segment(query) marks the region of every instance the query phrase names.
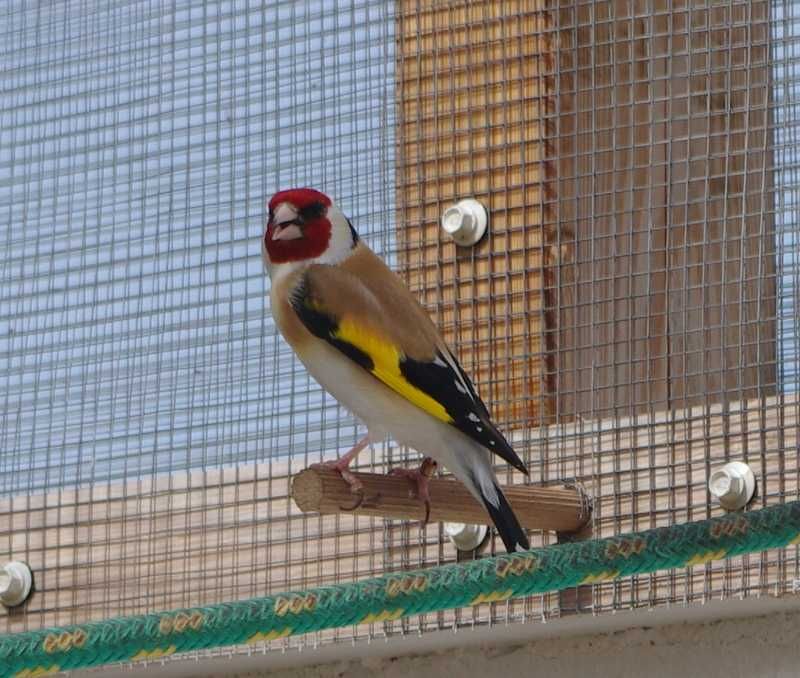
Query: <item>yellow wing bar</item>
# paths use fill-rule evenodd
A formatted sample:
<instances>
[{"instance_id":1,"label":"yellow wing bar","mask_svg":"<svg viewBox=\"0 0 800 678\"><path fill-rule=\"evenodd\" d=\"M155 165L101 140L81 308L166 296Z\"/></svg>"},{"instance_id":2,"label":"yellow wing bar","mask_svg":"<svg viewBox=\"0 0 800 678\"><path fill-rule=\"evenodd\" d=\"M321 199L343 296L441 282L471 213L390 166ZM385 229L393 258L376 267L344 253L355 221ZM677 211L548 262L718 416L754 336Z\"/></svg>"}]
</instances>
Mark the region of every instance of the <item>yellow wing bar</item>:
<instances>
[{"instance_id":1,"label":"yellow wing bar","mask_svg":"<svg viewBox=\"0 0 800 678\"><path fill-rule=\"evenodd\" d=\"M373 364L371 373L397 393L427 413L446 423L452 423L453 419L441 403L408 381L400 370L400 362L403 356L395 345L370 329L358 324L349 318L343 318L335 330L334 337L352 345L368 356Z\"/></svg>"}]
</instances>

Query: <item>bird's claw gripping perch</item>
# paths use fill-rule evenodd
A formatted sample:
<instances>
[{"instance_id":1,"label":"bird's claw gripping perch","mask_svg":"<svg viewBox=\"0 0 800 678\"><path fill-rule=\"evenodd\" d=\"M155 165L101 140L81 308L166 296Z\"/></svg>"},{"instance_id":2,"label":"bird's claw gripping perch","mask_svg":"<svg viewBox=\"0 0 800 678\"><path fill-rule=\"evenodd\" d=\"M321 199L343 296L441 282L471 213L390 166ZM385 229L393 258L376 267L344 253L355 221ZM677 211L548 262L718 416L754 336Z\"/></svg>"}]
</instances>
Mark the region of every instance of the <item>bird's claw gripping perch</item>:
<instances>
[{"instance_id":1,"label":"bird's claw gripping perch","mask_svg":"<svg viewBox=\"0 0 800 678\"><path fill-rule=\"evenodd\" d=\"M425 516L421 526L426 526L429 521L430 515L430 499L428 481L433 475L437 467L437 462L433 459L429 457L425 457L422 461L418 469L412 469L396 468L389 471L389 474L408 478L415 485L409 492L409 496L417 498L423 502L425 507Z\"/></svg>"},{"instance_id":2,"label":"bird's claw gripping perch","mask_svg":"<svg viewBox=\"0 0 800 678\"><path fill-rule=\"evenodd\" d=\"M365 496L365 492L363 484L349 469L350 464L360 451L364 449L368 444L368 437L364 436L350 451L335 461L322 462L311 465L311 468L330 468L338 472L339 474L349 487L352 494L356 495L356 499L353 505L348 507L342 506L338 507L343 511L354 511L360 507L376 507L380 495L377 494L367 499Z\"/></svg>"},{"instance_id":3,"label":"bird's claw gripping perch","mask_svg":"<svg viewBox=\"0 0 800 678\"><path fill-rule=\"evenodd\" d=\"M340 510L348 512L353 511L361 507L369 507L373 508L377 507L380 494L367 498L365 494L365 490L362 482L348 469L346 464L340 464L341 460L324 462L312 464L309 468L329 468L338 472L342 479L346 482L350 489L351 494L355 495L355 502L350 506L339 506Z\"/></svg>"},{"instance_id":4,"label":"bird's claw gripping perch","mask_svg":"<svg viewBox=\"0 0 800 678\"><path fill-rule=\"evenodd\" d=\"M352 506L339 506L341 511L350 512L362 507L367 508L377 508L379 502L380 494L376 494L370 498L366 498L364 490L362 489L353 491L353 493L357 495L355 502Z\"/></svg>"}]
</instances>

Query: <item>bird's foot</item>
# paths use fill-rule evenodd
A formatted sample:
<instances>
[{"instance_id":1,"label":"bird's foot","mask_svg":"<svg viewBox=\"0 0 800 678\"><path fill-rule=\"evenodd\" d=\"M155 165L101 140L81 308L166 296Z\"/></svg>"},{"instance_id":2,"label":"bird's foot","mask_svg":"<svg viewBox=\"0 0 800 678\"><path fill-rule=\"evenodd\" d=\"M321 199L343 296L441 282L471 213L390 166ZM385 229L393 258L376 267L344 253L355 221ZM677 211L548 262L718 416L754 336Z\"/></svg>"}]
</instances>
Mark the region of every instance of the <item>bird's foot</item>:
<instances>
[{"instance_id":1,"label":"bird's foot","mask_svg":"<svg viewBox=\"0 0 800 678\"><path fill-rule=\"evenodd\" d=\"M390 475L400 476L408 478L413 484L412 488L409 492L409 497L415 497L424 503L425 509L425 516L422 525L427 525L430 515L430 507L429 480L433 475L437 467L437 462L429 457L425 457L422 461L418 469L412 469L396 468L389 471Z\"/></svg>"},{"instance_id":2,"label":"bird's foot","mask_svg":"<svg viewBox=\"0 0 800 678\"><path fill-rule=\"evenodd\" d=\"M351 494L355 495L355 503L351 506L340 506L341 511L353 511L361 507L376 507L379 496L377 493L374 497L366 498L363 484L349 469L349 465L361 450L368 445L368 438L364 437L349 451L344 455L335 461L329 461L312 464L310 468L329 468L335 470L349 486Z\"/></svg>"}]
</instances>

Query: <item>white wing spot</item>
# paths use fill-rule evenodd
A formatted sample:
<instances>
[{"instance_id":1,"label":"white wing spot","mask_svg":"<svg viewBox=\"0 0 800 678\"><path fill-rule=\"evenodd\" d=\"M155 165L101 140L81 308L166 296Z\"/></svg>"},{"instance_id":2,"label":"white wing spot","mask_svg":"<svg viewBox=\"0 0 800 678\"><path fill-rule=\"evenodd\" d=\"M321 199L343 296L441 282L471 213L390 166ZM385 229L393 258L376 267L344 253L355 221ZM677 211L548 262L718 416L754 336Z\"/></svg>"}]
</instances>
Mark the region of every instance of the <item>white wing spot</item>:
<instances>
[{"instance_id":1,"label":"white wing spot","mask_svg":"<svg viewBox=\"0 0 800 678\"><path fill-rule=\"evenodd\" d=\"M483 431L483 427L479 426L476 426L476 428L477 432L481 432Z\"/></svg>"},{"instance_id":2,"label":"white wing spot","mask_svg":"<svg viewBox=\"0 0 800 678\"><path fill-rule=\"evenodd\" d=\"M444 357L449 366L455 374L456 378L456 387L459 392L474 400L474 398L461 373L456 363L449 354L445 354Z\"/></svg>"},{"instance_id":3,"label":"white wing spot","mask_svg":"<svg viewBox=\"0 0 800 678\"><path fill-rule=\"evenodd\" d=\"M476 423L480 422L480 418L474 413L470 412L468 415L468 419L473 422L477 422Z\"/></svg>"},{"instance_id":4,"label":"white wing spot","mask_svg":"<svg viewBox=\"0 0 800 678\"><path fill-rule=\"evenodd\" d=\"M493 440L491 440L489 441L490 445L495 446L495 441Z\"/></svg>"}]
</instances>

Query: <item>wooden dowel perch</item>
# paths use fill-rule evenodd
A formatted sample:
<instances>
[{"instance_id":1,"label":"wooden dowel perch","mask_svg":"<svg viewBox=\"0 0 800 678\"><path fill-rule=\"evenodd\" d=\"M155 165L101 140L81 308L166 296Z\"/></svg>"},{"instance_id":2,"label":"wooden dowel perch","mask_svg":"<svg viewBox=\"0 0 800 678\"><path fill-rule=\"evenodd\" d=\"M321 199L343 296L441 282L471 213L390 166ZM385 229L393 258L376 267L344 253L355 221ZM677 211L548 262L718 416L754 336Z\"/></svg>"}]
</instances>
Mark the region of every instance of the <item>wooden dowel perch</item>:
<instances>
[{"instance_id":1,"label":"wooden dowel perch","mask_svg":"<svg viewBox=\"0 0 800 678\"><path fill-rule=\"evenodd\" d=\"M523 527L564 532L576 532L588 522L590 515L588 497L577 487L547 487L523 485L508 485L502 489ZM355 472L355 476L363 483L366 500L352 514L411 520L424 520L424 505L410 493L411 483L404 477ZM302 512L317 512L323 514L348 513L343 507L352 506L355 499L348 486L335 470L323 467L308 468L293 477L292 496ZM455 522L492 525L491 519L483 507L478 504L461 483L455 480L434 477L429 482L431 522Z\"/></svg>"}]
</instances>

